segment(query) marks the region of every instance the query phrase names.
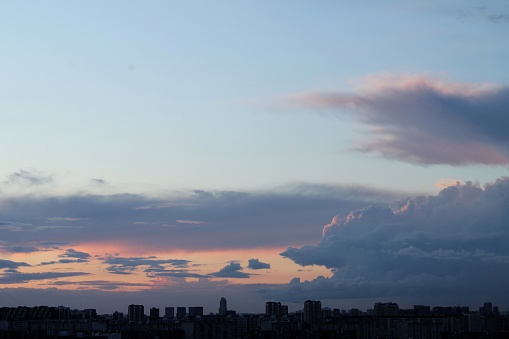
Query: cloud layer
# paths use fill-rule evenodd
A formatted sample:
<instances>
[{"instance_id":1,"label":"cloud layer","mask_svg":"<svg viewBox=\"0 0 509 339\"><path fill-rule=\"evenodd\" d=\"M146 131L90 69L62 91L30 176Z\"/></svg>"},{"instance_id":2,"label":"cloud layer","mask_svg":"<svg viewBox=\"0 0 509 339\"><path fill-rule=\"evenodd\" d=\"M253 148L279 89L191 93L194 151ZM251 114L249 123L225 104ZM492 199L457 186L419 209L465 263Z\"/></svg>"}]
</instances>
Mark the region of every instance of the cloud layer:
<instances>
[{"instance_id":1,"label":"cloud layer","mask_svg":"<svg viewBox=\"0 0 509 339\"><path fill-rule=\"evenodd\" d=\"M45 251L71 244L103 244L114 243L118 246L138 248L142 246L153 251L168 249L194 251L198 250L297 246L312 240L319 241L319 227L328 220L326 216L337 213L338 208L345 211L363 206L367 201L374 202L396 197L398 194L357 187L300 185L282 188L277 192L254 193L223 191L195 191L190 194L158 199L132 194L102 195L75 195L60 197L45 197L25 196L0 198L0 250L8 253ZM61 259L89 260L84 254L70 250Z\"/></svg>"},{"instance_id":2,"label":"cloud layer","mask_svg":"<svg viewBox=\"0 0 509 339\"><path fill-rule=\"evenodd\" d=\"M322 240L319 245L288 249L280 254L302 265L323 265L335 272L332 278L320 277L312 281L302 282L296 279L286 286L262 291L265 296L290 300L295 296L321 299L382 297L397 296L457 298L463 299L489 295L494 301L509 297L506 286L509 282L509 228L507 222L509 218L509 178L502 178L483 187L470 182L449 187L443 190L436 196L418 197L406 199L389 206L370 206L337 216L324 227Z\"/></svg>"},{"instance_id":3,"label":"cloud layer","mask_svg":"<svg viewBox=\"0 0 509 339\"><path fill-rule=\"evenodd\" d=\"M352 118L368 128L367 136L354 148L358 151L378 153L384 157L421 165L445 164L459 166L476 164L495 165L507 165L509 161L509 131L504 127L509 125L509 86L475 85L460 83L449 83L422 76L387 76L364 78L362 82L363 87L357 92L318 92L304 93L293 96L291 100L297 104L315 108L332 109L338 112L353 112Z\"/></svg>"}]
</instances>

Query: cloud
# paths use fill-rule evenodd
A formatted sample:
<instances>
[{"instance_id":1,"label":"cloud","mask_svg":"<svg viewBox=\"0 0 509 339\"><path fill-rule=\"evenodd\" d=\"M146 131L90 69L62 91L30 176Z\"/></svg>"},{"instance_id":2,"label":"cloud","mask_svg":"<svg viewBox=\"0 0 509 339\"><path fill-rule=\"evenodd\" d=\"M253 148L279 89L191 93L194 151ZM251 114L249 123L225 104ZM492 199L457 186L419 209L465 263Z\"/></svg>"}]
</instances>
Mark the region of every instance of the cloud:
<instances>
[{"instance_id":1,"label":"cloud","mask_svg":"<svg viewBox=\"0 0 509 339\"><path fill-rule=\"evenodd\" d=\"M459 17L461 20L474 21L486 21L497 24L509 23L509 14L502 8L498 11L491 10L484 6L476 7L472 9L468 10L463 10L459 12Z\"/></svg>"},{"instance_id":2,"label":"cloud","mask_svg":"<svg viewBox=\"0 0 509 339\"><path fill-rule=\"evenodd\" d=\"M210 275L215 277L228 278L248 278L252 275L244 272L241 272L243 269L239 262L231 261L230 263L218 271L219 272L211 273Z\"/></svg>"},{"instance_id":3,"label":"cloud","mask_svg":"<svg viewBox=\"0 0 509 339\"><path fill-rule=\"evenodd\" d=\"M169 249L199 250L299 246L311 241L319 241L321 226L328 221L329 216L338 212L359 208L365 205L404 197L409 194L352 186L297 184L263 192L242 192L220 191L179 193L165 198L152 198L142 195L128 194L106 195L76 195L53 197L32 195L0 198L0 210L4 221L0 225L2 241L11 246L40 246L41 241L50 244L44 248L57 248L68 245L99 244L113 243L125 248L149 248L155 252ZM188 222L178 224L175 220ZM30 216L25 212L30 209ZM19 233L23 230L23 238Z\"/></svg>"},{"instance_id":4,"label":"cloud","mask_svg":"<svg viewBox=\"0 0 509 339\"><path fill-rule=\"evenodd\" d=\"M103 258L103 262L108 265L106 269L109 273L116 274L131 274L136 271L140 267L148 267L144 272L164 272L167 266L170 266L176 268L187 268L190 261L182 259L158 259L154 256L144 257L130 257L108 256Z\"/></svg>"},{"instance_id":5,"label":"cloud","mask_svg":"<svg viewBox=\"0 0 509 339\"><path fill-rule=\"evenodd\" d=\"M248 264L247 268L256 270L259 269L270 269L270 264L268 263L261 262L257 259L253 258L248 260Z\"/></svg>"},{"instance_id":6,"label":"cloud","mask_svg":"<svg viewBox=\"0 0 509 339\"><path fill-rule=\"evenodd\" d=\"M90 179L91 183L92 183L96 185L107 185L108 183L105 179L99 178L92 178Z\"/></svg>"},{"instance_id":7,"label":"cloud","mask_svg":"<svg viewBox=\"0 0 509 339\"><path fill-rule=\"evenodd\" d=\"M506 113L509 108L509 86L504 86L489 84L474 85L466 83L444 82L424 76L403 75L399 76L385 75L361 79L362 88L355 92L314 92L295 95L290 100L300 106L324 109L331 109L341 114L349 112L356 113L349 116L368 129L367 135L354 149L361 152L377 153L384 157L420 165L444 164L458 166L479 164L490 165L507 165L509 161L509 132L503 127L509 125L509 117Z\"/></svg>"},{"instance_id":8,"label":"cloud","mask_svg":"<svg viewBox=\"0 0 509 339\"><path fill-rule=\"evenodd\" d=\"M56 250L60 249L60 246L65 245L69 245L69 243L62 242L42 241L25 242L23 241L16 244L13 244L3 240L0 244L0 251L10 253L33 253L42 251L46 251ZM11 228L10 231L14 231Z\"/></svg>"},{"instance_id":9,"label":"cloud","mask_svg":"<svg viewBox=\"0 0 509 339\"><path fill-rule=\"evenodd\" d=\"M91 274L84 272L42 272L30 273L12 272L0 274L0 284L7 284L26 283L31 281L53 279L57 279L67 277L81 276Z\"/></svg>"},{"instance_id":10,"label":"cloud","mask_svg":"<svg viewBox=\"0 0 509 339\"><path fill-rule=\"evenodd\" d=\"M9 260L0 259L0 269L10 268L14 268L23 267L21 266L29 267L30 265L24 262L16 262Z\"/></svg>"},{"instance_id":11,"label":"cloud","mask_svg":"<svg viewBox=\"0 0 509 339\"><path fill-rule=\"evenodd\" d=\"M311 281L295 281L287 285L261 291L265 297L291 298L293 294L310 298L348 298L402 296L420 297L461 298L490 297L494 300L509 297L509 292L506 287L509 282L509 208L509 178L502 178L483 187L471 182L457 184L443 189L437 196L415 197L399 201L389 206L375 205L352 211L348 214L338 215L324 227L322 240L319 244L288 249L280 254L303 266L322 265L332 270L333 276L329 278L321 277Z\"/></svg>"},{"instance_id":12,"label":"cloud","mask_svg":"<svg viewBox=\"0 0 509 339\"><path fill-rule=\"evenodd\" d=\"M164 277L187 278L209 278L213 276L209 275L206 275L198 273L193 272L192 270L178 269L168 269L158 270L150 269L146 269L145 271L149 277Z\"/></svg>"},{"instance_id":13,"label":"cloud","mask_svg":"<svg viewBox=\"0 0 509 339\"><path fill-rule=\"evenodd\" d=\"M4 251L11 253L31 253L40 251L39 247L33 246L15 245L11 246L7 245L0 245L0 248Z\"/></svg>"},{"instance_id":14,"label":"cloud","mask_svg":"<svg viewBox=\"0 0 509 339\"><path fill-rule=\"evenodd\" d=\"M20 170L7 176L6 183L9 184L34 185L39 185L48 184L53 182L53 176L40 173L36 171Z\"/></svg>"},{"instance_id":15,"label":"cloud","mask_svg":"<svg viewBox=\"0 0 509 339\"><path fill-rule=\"evenodd\" d=\"M126 287L149 287L153 285L145 283L136 283L116 281L98 280L93 280L91 281L59 281L48 283L48 285L55 286L65 286L70 285L76 287L76 286L80 289L91 289L104 291L113 290L120 290Z\"/></svg>"},{"instance_id":16,"label":"cloud","mask_svg":"<svg viewBox=\"0 0 509 339\"><path fill-rule=\"evenodd\" d=\"M59 257L66 258L70 258L87 259L91 257L91 255L87 253L74 250L75 249L67 249L66 252L60 255L59 256Z\"/></svg>"},{"instance_id":17,"label":"cloud","mask_svg":"<svg viewBox=\"0 0 509 339\"><path fill-rule=\"evenodd\" d=\"M47 219L50 221L59 222L59 221L63 221L70 222L79 221L88 220L88 218L78 218L60 217L52 217Z\"/></svg>"}]
</instances>

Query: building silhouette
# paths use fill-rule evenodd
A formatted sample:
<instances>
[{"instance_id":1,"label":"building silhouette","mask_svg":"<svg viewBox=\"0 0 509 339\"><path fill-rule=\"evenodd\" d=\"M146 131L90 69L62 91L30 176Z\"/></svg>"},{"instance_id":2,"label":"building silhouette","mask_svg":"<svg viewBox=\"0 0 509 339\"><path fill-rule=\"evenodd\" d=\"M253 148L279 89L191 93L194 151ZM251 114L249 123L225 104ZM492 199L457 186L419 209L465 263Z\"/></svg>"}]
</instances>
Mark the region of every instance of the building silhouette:
<instances>
[{"instance_id":1,"label":"building silhouette","mask_svg":"<svg viewBox=\"0 0 509 339\"><path fill-rule=\"evenodd\" d=\"M322 318L322 314L321 303L320 301L306 300L304 303L304 322L307 323L315 323L320 319Z\"/></svg>"},{"instance_id":2,"label":"building silhouette","mask_svg":"<svg viewBox=\"0 0 509 339\"><path fill-rule=\"evenodd\" d=\"M153 307L150 310L150 320L155 320L159 319L160 315L159 308Z\"/></svg>"},{"instance_id":3,"label":"building silhouette","mask_svg":"<svg viewBox=\"0 0 509 339\"><path fill-rule=\"evenodd\" d=\"M165 307L165 313L164 317L167 319L173 319L175 316L175 311L174 307Z\"/></svg>"},{"instance_id":4,"label":"building silhouette","mask_svg":"<svg viewBox=\"0 0 509 339\"><path fill-rule=\"evenodd\" d=\"M288 314L288 307L287 305L283 305L279 302L269 301L270 302L266 302L266 313L265 311L266 316L276 316L274 317L287 316Z\"/></svg>"},{"instance_id":5,"label":"building silhouette","mask_svg":"<svg viewBox=\"0 0 509 339\"><path fill-rule=\"evenodd\" d=\"M203 307L189 307L188 310L188 315L191 317L203 316Z\"/></svg>"},{"instance_id":6,"label":"building silhouette","mask_svg":"<svg viewBox=\"0 0 509 339\"><path fill-rule=\"evenodd\" d=\"M219 314L221 316L226 316L227 314L227 302L225 298L223 296L220 301Z\"/></svg>"},{"instance_id":7,"label":"building silhouette","mask_svg":"<svg viewBox=\"0 0 509 339\"><path fill-rule=\"evenodd\" d=\"M186 315L186 307L177 307L177 310L176 315L177 319L184 319Z\"/></svg>"},{"instance_id":8,"label":"building silhouette","mask_svg":"<svg viewBox=\"0 0 509 339\"><path fill-rule=\"evenodd\" d=\"M144 306L142 305L138 305L132 304L128 306L128 321L131 322L142 322L144 319Z\"/></svg>"}]
</instances>

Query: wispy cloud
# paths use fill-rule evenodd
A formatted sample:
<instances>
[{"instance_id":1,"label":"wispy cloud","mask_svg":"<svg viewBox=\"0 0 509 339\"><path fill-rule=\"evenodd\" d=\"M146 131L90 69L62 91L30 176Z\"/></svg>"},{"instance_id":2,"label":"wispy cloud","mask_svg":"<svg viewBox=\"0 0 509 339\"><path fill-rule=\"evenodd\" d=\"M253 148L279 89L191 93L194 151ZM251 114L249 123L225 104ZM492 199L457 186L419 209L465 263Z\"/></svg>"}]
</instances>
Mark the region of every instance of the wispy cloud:
<instances>
[{"instance_id":1,"label":"wispy cloud","mask_svg":"<svg viewBox=\"0 0 509 339\"><path fill-rule=\"evenodd\" d=\"M92 289L104 291L113 290L118 290L122 289L126 287L149 287L153 285L146 283L137 283L117 281L99 280L91 280L89 281L58 281L47 283L47 285L56 286L76 286L80 289Z\"/></svg>"},{"instance_id":2,"label":"wispy cloud","mask_svg":"<svg viewBox=\"0 0 509 339\"><path fill-rule=\"evenodd\" d=\"M98 185L107 185L108 183L105 179L99 178L92 178L90 179L91 183Z\"/></svg>"},{"instance_id":3,"label":"wispy cloud","mask_svg":"<svg viewBox=\"0 0 509 339\"><path fill-rule=\"evenodd\" d=\"M7 176L5 183L9 184L32 185L39 185L48 184L53 182L53 176L51 175L40 173L36 171L22 170L13 173Z\"/></svg>"},{"instance_id":4,"label":"wispy cloud","mask_svg":"<svg viewBox=\"0 0 509 339\"><path fill-rule=\"evenodd\" d=\"M91 273L81 272L39 272L31 273L11 272L0 274L0 283L5 284L9 284L26 283L32 281L53 279L57 279L61 278L79 276L88 275Z\"/></svg>"},{"instance_id":5,"label":"wispy cloud","mask_svg":"<svg viewBox=\"0 0 509 339\"><path fill-rule=\"evenodd\" d=\"M145 272L156 271L160 272L165 270L165 268L169 266L175 268L187 268L190 262L191 261L180 259L158 259L154 256L142 257L130 257L110 256L101 259L107 266L106 270L110 273L115 274L131 274L138 270L139 267L145 267Z\"/></svg>"},{"instance_id":6,"label":"wispy cloud","mask_svg":"<svg viewBox=\"0 0 509 339\"><path fill-rule=\"evenodd\" d=\"M487 21L496 24L502 24L509 23L509 12L503 9L497 10L491 9L485 6L479 6L474 8L468 9L464 9L458 12L458 15L461 20L468 21Z\"/></svg>"},{"instance_id":7,"label":"wispy cloud","mask_svg":"<svg viewBox=\"0 0 509 339\"><path fill-rule=\"evenodd\" d=\"M509 161L509 134L505 128L509 123L509 116L505 113L509 107L509 87L500 85L457 83L441 81L426 76L402 75L382 75L361 79L362 88L355 92L311 92L294 95L290 100L297 105L332 110L339 114L356 113L351 115L352 119L368 128L366 135L354 149L361 152L374 152L388 158L421 165L445 164L459 166L476 164L495 165L507 165Z\"/></svg>"}]
</instances>

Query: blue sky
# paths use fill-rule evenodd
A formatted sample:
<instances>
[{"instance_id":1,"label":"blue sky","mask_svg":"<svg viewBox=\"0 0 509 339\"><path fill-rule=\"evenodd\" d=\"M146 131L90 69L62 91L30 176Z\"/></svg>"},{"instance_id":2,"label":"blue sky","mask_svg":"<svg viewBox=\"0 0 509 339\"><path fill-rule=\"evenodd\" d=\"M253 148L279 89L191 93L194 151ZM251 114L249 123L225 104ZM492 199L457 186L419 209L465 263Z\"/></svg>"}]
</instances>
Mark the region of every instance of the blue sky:
<instances>
[{"instance_id":1,"label":"blue sky","mask_svg":"<svg viewBox=\"0 0 509 339\"><path fill-rule=\"evenodd\" d=\"M204 294L212 289L210 312L227 289L237 288L254 297L246 311L256 310L269 297L297 303L317 294L303 292L291 299L285 291L292 278L308 281L311 290L320 275L335 287L353 279L348 272L362 277L373 263L365 258L363 267L324 265L320 258L323 248L332 248L329 254L349 256L337 248L344 242L322 238L322 229L334 218L373 206L386 206L414 196L440 197L439 191L450 185L465 193L473 185L487 193L484 201L491 201L489 187L504 187L509 155L507 130L509 37L509 5L504 1L436 1L298 2L240 1L142 2L128 1L46 2L0 3L0 150L3 158L0 174L1 259L7 260L0 268L6 290L20 286L35 293L48 286L64 293L100 293L113 290L124 293L153 295L156 304L159 286L199 286ZM382 250L392 254L388 267L403 253L429 258L464 255L466 268L474 257L503 257L506 253L490 253L484 245L464 242L424 249L412 238L407 246ZM338 303L351 299L354 308L358 295L352 289L352 296L332 294L318 297ZM188 260L179 276L153 270L177 269L170 260ZM298 259L308 246L316 261L308 266ZM271 267L259 271L247 265L254 258ZM374 293L390 281L373 281L373 298L388 297ZM441 300L435 289L436 277L429 279L429 293ZM112 256L132 266L112 266ZM90 255L68 263L74 252ZM458 204L471 204L459 193ZM485 295L465 302L482 302ZM436 207L418 199L420 206Z\"/></svg>"}]
</instances>

